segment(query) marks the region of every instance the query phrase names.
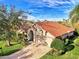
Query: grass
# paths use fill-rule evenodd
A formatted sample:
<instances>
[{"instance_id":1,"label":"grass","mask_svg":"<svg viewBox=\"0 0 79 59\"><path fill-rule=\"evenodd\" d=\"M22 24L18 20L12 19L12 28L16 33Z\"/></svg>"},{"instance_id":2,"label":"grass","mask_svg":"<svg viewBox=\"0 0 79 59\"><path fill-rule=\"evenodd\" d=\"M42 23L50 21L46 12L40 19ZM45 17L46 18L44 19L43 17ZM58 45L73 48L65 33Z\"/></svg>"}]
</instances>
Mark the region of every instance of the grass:
<instances>
[{"instance_id":1,"label":"grass","mask_svg":"<svg viewBox=\"0 0 79 59\"><path fill-rule=\"evenodd\" d=\"M58 56L54 56L47 54L40 59L79 59L79 47L77 46L76 45L74 49L70 51L65 53L64 55Z\"/></svg>"},{"instance_id":2,"label":"grass","mask_svg":"<svg viewBox=\"0 0 79 59\"><path fill-rule=\"evenodd\" d=\"M3 55L9 55L21 49L23 46L22 44L18 44L17 42L12 42L13 45L8 47L6 45L5 41L0 41L0 47L2 47L2 49L0 49L0 56Z\"/></svg>"},{"instance_id":3,"label":"grass","mask_svg":"<svg viewBox=\"0 0 79 59\"><path fill-rule=\"evenodd\" d=\"M73 45L76 47L72 50L67 52L63 55L59 56L54 56L47 54L40 59L79 59L79 46L78 46L75 44L76 42L71 45ZM79 40L79 38L76 39Z\"/></svg>"}]
</instances>

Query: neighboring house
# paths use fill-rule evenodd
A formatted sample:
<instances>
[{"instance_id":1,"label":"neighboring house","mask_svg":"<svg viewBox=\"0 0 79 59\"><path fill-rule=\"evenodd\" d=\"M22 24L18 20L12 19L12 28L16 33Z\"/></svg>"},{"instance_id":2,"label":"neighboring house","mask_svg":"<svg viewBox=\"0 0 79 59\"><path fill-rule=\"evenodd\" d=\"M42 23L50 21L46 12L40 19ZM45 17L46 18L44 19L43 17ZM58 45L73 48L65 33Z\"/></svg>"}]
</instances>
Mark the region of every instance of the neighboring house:
<instances>
[{"instance_id":1,"label":"neighboring house","mask_svg":"<svg viewBox=\"0 0 79 59\"><path fill-rule=\"evenodd\" d=\"M35 24L30 28L29 27L28 34L28 39L29 41L33 41L38 43L39 42L44 42L50 47L51 44L54 39L57 38L66 39L64 38L69 37L73 35L74 31L74 29L58 23L56 22L44 21L42 22L38 22Z\"/></svg>"}]
</instances>

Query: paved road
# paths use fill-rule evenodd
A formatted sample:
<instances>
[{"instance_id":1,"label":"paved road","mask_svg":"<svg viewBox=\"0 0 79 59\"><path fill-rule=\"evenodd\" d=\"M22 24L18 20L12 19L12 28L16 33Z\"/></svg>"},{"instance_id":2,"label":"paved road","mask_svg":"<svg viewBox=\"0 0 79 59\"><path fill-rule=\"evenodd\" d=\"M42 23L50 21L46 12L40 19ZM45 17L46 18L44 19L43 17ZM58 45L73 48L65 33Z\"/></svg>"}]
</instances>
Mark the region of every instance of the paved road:
<instances>
[{"instance_id":1,"label":"paved road","mask_svg":"<svg viewBox=\"0 0 79 59\"><path fill-rule=\"evenodd\" d=\"M8 56L0 57L0 59L38 59L47 53L52 49L50 48L49 48L46 46L40 44L36 44L32 43L32 44L28 46L17 52L13 54Z\"/></svg>"}]
</instances>

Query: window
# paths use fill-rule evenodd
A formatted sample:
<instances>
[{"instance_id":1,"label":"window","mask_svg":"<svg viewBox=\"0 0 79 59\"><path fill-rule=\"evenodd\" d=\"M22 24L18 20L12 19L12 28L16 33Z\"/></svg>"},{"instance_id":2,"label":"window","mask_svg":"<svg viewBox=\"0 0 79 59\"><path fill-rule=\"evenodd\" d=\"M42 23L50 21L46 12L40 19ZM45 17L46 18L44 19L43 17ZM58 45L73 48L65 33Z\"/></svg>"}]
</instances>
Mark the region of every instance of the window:
<instances>
[{"instance_id":1,"label":"window","mask_svg":"<svg viewBox=\"0 0 79 59\"><path fill-rule=\"evenodd\" d=\"M47 34L47 30L45 33L45 37Z\"/></svg>"}]
</instances>

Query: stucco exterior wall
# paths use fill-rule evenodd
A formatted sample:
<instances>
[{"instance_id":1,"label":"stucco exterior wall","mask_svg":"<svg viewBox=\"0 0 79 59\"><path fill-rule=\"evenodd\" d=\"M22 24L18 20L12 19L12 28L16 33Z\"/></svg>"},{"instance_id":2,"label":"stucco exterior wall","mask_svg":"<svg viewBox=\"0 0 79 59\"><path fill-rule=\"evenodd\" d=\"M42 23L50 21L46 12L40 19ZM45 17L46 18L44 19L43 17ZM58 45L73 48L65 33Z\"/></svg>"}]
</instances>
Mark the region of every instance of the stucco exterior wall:
<instances>
[{"instance_id":1,"label":"stucco exterior wall","mask_svg":"<svg viewBox=\"0 0 79 59\"><path fill-rule=\"evenodd\" d=\"M70 36L74 35L74 32L71 32L67 35Z\"/></svg>"},{"instance_id":2,"label":"stucco exterior wall","mask_svg":"<svg viewBox=\"0 0 79 59\"><path fill-rule=\"evenodd\" d=\"M48 45L49 48L51 45L51 44L55 38L56 37L52 36L48 31L46 37L46 41Z\"/></svg>"},{"instance_id":3,"label":"stucco exterior wall","mask_svg":"<svg viewBox=\"0 0 79 59\"><path fill-rule=\"evenodd\" d=\"M37 35L43 35L45 38L45 42L46 42L48 47L50 47L50 46L52 42L55 38L55 37L48 32L43 29L38 25L35 26L37 29L36 33L37 31Z\"/></svg>"},{"instance_id":4,"label":"stucco exterior wall","mask_svg":"<svg viewBox=\"0 0 79 59\"><path fill-rule=\"evenodd\" d=\"M64 39L73 35L74 35L74 32L71 32L67 33L61 36L62 39Z\"/></svg>"}]
</instances>

